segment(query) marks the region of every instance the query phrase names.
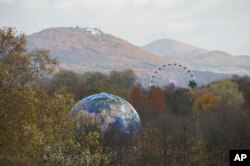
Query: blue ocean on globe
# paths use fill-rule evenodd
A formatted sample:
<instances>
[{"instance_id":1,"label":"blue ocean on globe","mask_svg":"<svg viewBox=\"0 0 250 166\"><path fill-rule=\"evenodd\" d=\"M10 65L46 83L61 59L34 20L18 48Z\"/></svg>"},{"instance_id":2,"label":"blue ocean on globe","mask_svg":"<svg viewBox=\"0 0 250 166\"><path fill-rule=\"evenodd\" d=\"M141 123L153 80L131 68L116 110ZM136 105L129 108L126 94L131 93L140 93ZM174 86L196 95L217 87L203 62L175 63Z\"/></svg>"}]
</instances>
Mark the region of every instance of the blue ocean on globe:
<instances>
[{"instance_id":1,"label":"blue ocean on globe","mask_svg":"<svg viewBox=\"0 0 250 166\"><path fill-rule=\"evenodd\" d=\"M112 127L115 126L123 133L136 133L140 126L141 121L136 111L131 104L124 99L120 97L111 94L105 93L98 93L100 94L95 94L87 97L83 99L74 106L70 112L68 116L76 118L78 128L79 127L84 126L95 125L103 132Z\"/></svg>"}]
</instances>

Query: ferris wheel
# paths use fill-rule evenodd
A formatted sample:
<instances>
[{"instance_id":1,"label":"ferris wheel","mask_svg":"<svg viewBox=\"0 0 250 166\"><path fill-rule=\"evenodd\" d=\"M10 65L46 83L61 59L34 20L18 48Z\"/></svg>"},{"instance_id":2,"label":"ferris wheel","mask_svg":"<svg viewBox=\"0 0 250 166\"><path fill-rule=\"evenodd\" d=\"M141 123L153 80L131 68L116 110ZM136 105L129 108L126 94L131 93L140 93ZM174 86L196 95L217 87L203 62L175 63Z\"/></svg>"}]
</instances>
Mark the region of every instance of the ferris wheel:
<instances>
[{"instance_id":1,"label":"ferris wheel","mask_svg":"<svg viewBox=\"0 0 250 166\"><path fill-rule=\"evenodd\" d=\"M192 71L185 66L175 63L170 63L168 64L162 64L157 66L154 70L150 78L150 86L154 86L158 87L163 88L167 86L172 85L175 87L185 88L189 86L191 85L189 84L195 83L195 77Z\"/></svg>"}]
</instances>

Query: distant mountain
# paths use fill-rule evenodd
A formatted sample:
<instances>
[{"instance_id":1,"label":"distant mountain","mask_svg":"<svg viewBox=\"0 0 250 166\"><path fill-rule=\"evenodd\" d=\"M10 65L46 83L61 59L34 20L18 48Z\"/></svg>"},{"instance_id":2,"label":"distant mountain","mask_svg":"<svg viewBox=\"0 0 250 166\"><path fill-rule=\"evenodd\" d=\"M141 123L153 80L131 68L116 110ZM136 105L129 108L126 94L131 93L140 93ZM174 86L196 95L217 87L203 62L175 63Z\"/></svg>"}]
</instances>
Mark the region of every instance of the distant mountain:
<instances>
[{"instance_id":1,"label":"distant mountain","mask_svg":"<svg viewBox=\"0 0 250 166\"><path fill-rule=\"evenodd\" d=\"M121 70L130 69L134 70L139 79L139 82L145 86L149 85L149 81L150 75L154 68L159 64L169 63L169 59L149 52L142 48L134 45L122 39L116 37L110 34L106 34L97 28L84 28L60 27L58 28L49 28L37 33L32 34L28 36L28 50L36 48L46 48L50 50L52 57L56 57L61 62L59 68L68 69L82 73L88 71L97 71L107 73L113 70ZM177 44L171 46L173 54L175 51L175 53L172 59L176 56L181 56L188 53L191 55L196 52L197 54L206 53L206 50L199 49L188 45L176 43ZM207 83L223 77L221 74L193 71L198 74L196 77L199 84Z\"/></svg>"},{"instance_id":2,"label":"distant mountain","mask_svg":"<svg viewBox=\"0 0 250 166\"><path fill-rule=\"evenodd\" d=\"M214 81L227 78L231 78L233 75L234 74L229 74L217 73L206 71L200 71L194 70L193 72L195 76L196 80L196 82L200 85L204 85Z\"/></svg>"},{"instance_id":3,"label":"distant mountain","mask_svg":"<svg viewBox=\"0 0 250 166\"><path fill-rule=\"evenodd\" d=\"M250 74L250 66L249 64L250 58L243 56L234 56L226 52L222 51L209 51L205 49L198 48L194 46L184 43L169 39L160 39L148 44L143 47L146 50L156 54L164 57L169 60L184 64L189 66L196 70L205 71L211 71L219 73L229 73L246 74Z\"/></svg>"},{"instance_id":4,"label":"distant mountain","mask_svg":"<svg viewBox=\"0 0 250 166\"><path fill-rule=\"evenodd\" d=\"M152 42L142 47L149 51L159 55L171 57L176 58L174 57L179 57L188 56L185 58L188 58L190 56L192 56L200 54L207 52L207 50L198 48L185 43L176 41L177 40L169 39L161 39Z\"/></svg>"},{"instance_id":5,"label":"distant mountain","mask_svg":"<svg viewBox=\"0 0 250 166\"><path fill-rule=\"evenodd\" d=\"M241 55L237 56L237 57L248 62L249 64L250 62L250 55Z\"/></svg>"}]
</instances>

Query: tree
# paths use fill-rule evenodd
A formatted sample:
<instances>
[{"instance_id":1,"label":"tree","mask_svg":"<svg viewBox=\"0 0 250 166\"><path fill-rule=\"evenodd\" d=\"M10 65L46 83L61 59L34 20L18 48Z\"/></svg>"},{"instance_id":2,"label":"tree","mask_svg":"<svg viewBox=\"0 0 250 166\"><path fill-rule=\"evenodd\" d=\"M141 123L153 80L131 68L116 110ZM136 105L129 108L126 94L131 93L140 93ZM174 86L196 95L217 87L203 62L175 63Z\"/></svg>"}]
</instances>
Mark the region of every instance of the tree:
<instances>
[{"instance_id":1,"label":"tree","mask_svg":"<svg viewBox=\"0 0 250 166\"><path fill-rule=\"evenodd\" d=\"M0 160L0 164L12 164L25 162L29 161L29 158L25 152L24 146L28 143L33 141L31 140L33 139L25 137L27 126L35 115L35 112L38 100L36 98L36 92L30 87L25 87L21 88L12 88L8 90L8 93L0 93L0 134L1 132L0 141ZM36 156L37 153L33 153L32 155ZM36 126L33 126L34 131ZM41 135L37 133L37 136Z\"/></svg>"},{"instance_id":2,"label":"tree","mask_svg":"<svg viewBox=\"0 0 250 166\"><path fill-rule=\"evenodd\" d=\"M156 111L158 111L155 113L162 113L167 110L164 109L166 108L165 103L165 99L163 91L158 87L151 86L153 87L150 87L147 97L147 99L149 106L155 110Z\"/></svg>"},{"instance_id":3,"label":"tree","mask_svg":"<svg viewBox=\"0 0 250 166\"><path fill-rule=\"evenodd\" d=\"M230 80L221 80L209 84L208 86L208 90L212 92L217 98L220 103L224 105L229 109L233 109L237 110L243 104L244 100L244 98L242 92L239 91L237 83L234 82Z\"/></svg>"},{"instance_id":4,"label":"tree","mask_svg":"<svg viewBox=\"0 0 250 166\"><path fill-rule=\"evenodd\" d=\"M85 84L90 84L95 82L107 80L108 78L109 77L105 74L98 72L87 72L81 75L81 76L84 81L85 82L87 83Z\"/></svg>"},{"instance_id":5,"label":"tree","mask_svg":"<svg viewBox=\"0 0 250 166\"><path fill-rule=\"evenodd\" d=\"M32 75L36 78L42 78L48 75L48 74L52 74L55 69L55 68L58 63L59 62L55 59L51 59L50 55L49 54L49 50L45 49L44 49L38 48L40 49L37 49L27 53L27 55L29 59L31 66L32 71Z\"/></svg>"},{"instance_id":6,"label":"tree","mask_svg":"<svg viewBox=\"0 0 250 166\"><path fill-rule=\"evenodd\" d=\"M81 76L81 80L83 80L84 87L80 86L81 89L78 89L78 91L82 91L82 96L84 97L97 93L105 92L120 96L126 98L127 98L128 94L128 91L125 89L120 88L112 83L111 76L112 75L108 75L98 72L87 72L82 75ZM121 73L119 72L118 72L116 73Z\"/></svg>"},{"instance_id":7,"label":"tree","mask_svg":"<svg viewBox=\"0 0 250 166\"><path fill-rule=\"evenodd\" d=\"M35 82L45 75L51 73L58 62L54 59L50 59L48 50L38 49L28 53L26 50L26 38L24 34L17 33L14 28L6 27L0 29L0 130L1 134L0 139L0 164L11 165L23 164L24 165L33 165L31 158L34 160L38 158L39 154L38 150L43 140L43 134L39 129L36 123L38 110L38 103L40 102L38 95L42 93L32 87Z\"/></svg>"},{"instance_id":8,"label":"tree","mask_svg":"<svg viewBox=\"0 0 250 166\"><path fill-rule=\"evenodd\" d=\"M65 164L67 160L72 162L72 158L68 157L70 154L75 154L80 153L81 149L79 144L75 138L75 128L76 124L74 119L69 119L68 114L69 110L74 106L75 102L71 94L68 93L65 89L61 89L52 95L53 96L47 97L46 95L42 98L38 108L39 112L36 123L38 127L46 137L43 140L43 145L39 147L42 149L42 154L40 157L40 161L42 156L47 156L42 158L43 162L47 162L54 165L59 164ZM46 147L50 148L49 152L46 151Z\"/></svg>"},{"instance_id":9,"label":"tree","mask_svg":"<svg viewBox=\"0 0 250 166\"><path fill-rule=\"evenodd\" d=\"M207 90L200 90L202 91L198 91L198 93L192 106L196 122L196 132L197 142L199 139L200 121L201 115L201 111L205 111L212 110L210 109L216 107L217 103L217 100L216 96L215 96L210 92Z\"/></svg>"},{"instance_id":10,"label":"tree","mask_svg":"<svg viewBox=\"0 0 250 166\"><path fill-rule=\"evenodd\" d=\"M68 70L60 70L59 72L55 73L55 74L51 79L49 83L48 88L49 92L52 94L60 89L60 88L65 87L68 92L72 94L74 94L75 98L79 100L80 99L83 97L84 93L84 88L87 88L83 85L85 84L83 80L84 79L81 79L80 75L72 71Z\"/></svg>"},{"instance_id":11,"label":"tree","mask_svg":"<svg viewBox=\"0 0 250 166\"><path fill-rule=\"evenodd\" d=\"M24 34L20 34L16 32L14 28L6 27L0 29L0 85L1 90L10 88L13 86L22 86L28 83L30 83L36 79L38 79L42 76L49 74L53 71L55 66L58 62L56 60L49 57L49 51L42 49L37 49L30 52L26 52L26 38Z\"/></svg>"},{"instance_id":12,"label":"tree","mask_svg":"<svg viewBox=\"0 0 250 166\"><path fill-rule=\"evenodd\" d=\"M233 75L232 80L238 84L239 89L243 94L245 101L244 105L246 109L247 108L250 108L250 77L248 76L244 76L242 77L238 76L234 76Z\"/></svg>"},{"instance_id":13,"label":"tree","mask_svg":"<svg viewBox=\"0 0 250 166\"><path fill-rule=\"evenodd\" d=\"M194 104L193 102L193 106L192 106L194 111L206 111L210 110L215 107L216 107L216 106L218 102L217 97L213 94L207 90L205 89L204 89L200 91L195 99Z\"/></svg>"},{"instance_id":14,"label":"tree","mask_svg":"<svg viewBox=\"0 0 250 166\"><path fill-rule=\"evenodd\" d=\"M110 75L110 79L111 83L112 84L117 87L121 89L128 90L130 90L134 85L136 80L136 76L132 70L128 69L129 70L120 71L122 72L115 71L111 71Z\"/></svg>"},{"instance_id":15,"label":"tree","mask_svg":"<svg viewBox=\"0 0 250 166\"><path fill-rule=\"evenodd\" d=\"M193 80L191 82L190 80L188 86L192 88L193 88L197 87L197 83Z\"/></svg>"},{"instance_id":16,"label":"tree","mask_svg":"<svg viewBox=\"0 0 250 166\"><path fill-rule=\"evenodd\" d=\"M142 88L138 85L136 86L134 86L129 95L129 98L128 99L131 104L136 108L134 109L139 109L142 105L143 99L143 95L141 89Z\"/></svg>"},{"instance_id":17,"label":"tree","mask_svg":"<svg viewBox=\"0 0 250 166\"><path fill-rule=\"evenodd\" d=\"M192 110L191 108L192 104L192 97L189 92L190 92L190 89L183 89L179 88L175 89L170 88L166 88L164 91L165 99L166 106L168 111L173 113L177 115L187 115L191 114Z\"/></svg>"},{"instance_id":18,"label":"tree","mask_svg":"<svg viewBox=\"0 0 250 166\"><path fill-rule=\"evenodd\" d=\"M26 39L24 35L22 34L17 34L13 28L5 27L1 29L0 30L0 78L1 76L0 82L1 88L11 88L13 84L23 84L26 82L31 80L31 76L28 57L24 55L26 43Z\"/></svg>"}]
</instances>

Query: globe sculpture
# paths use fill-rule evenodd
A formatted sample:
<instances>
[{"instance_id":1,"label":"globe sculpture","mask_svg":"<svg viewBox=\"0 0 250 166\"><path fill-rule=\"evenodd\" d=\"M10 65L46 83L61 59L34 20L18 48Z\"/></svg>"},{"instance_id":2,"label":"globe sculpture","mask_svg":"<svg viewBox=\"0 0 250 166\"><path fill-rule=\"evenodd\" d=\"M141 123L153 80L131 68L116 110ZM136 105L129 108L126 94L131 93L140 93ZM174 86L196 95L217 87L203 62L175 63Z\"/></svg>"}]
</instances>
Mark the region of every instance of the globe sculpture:
<instances>
[{"instance_id":1,"label":"globe sculpture","mask_svg":"<svg viewBox=\"0 0 250 166\"><path fill-rule=\"evenodd\" d=\"M103 132L115 126L120 132L125 133L136 133L140 126L140 120L139 116L133 106L126 101L122 98L111 94L105 93L98 93L100 94L95 94L87 97L83 99L75 105L72 109L69 114L70 117L75 117L77 122L77 127L85 126L96 126Z\"/></svg>"}]
</instances>

